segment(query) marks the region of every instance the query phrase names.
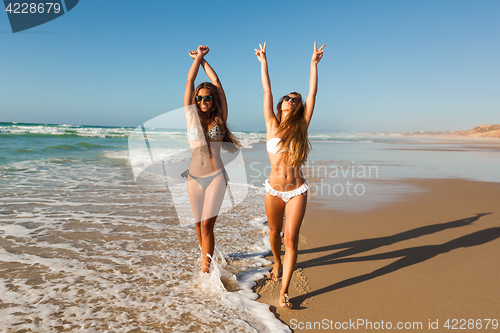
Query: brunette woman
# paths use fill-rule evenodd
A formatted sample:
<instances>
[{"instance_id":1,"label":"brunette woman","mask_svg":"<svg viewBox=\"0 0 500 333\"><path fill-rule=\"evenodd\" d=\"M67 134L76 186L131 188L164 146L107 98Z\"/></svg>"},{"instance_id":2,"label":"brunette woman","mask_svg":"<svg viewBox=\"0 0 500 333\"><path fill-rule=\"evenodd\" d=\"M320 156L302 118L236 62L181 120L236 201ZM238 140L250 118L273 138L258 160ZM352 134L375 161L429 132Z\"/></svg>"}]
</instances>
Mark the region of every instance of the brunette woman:
<instances>
[{"instance_id":1,"label":"brunette woman","mask_svg":"<svg viewBox=\"0 0 500 333\"><path fill-rule=\"evenodd\" d=\"M202 254L202 265L201 272L209 273L211 259L213 255L215 242L214 227L224 196L227 187L228 177L220 155L223 142L228 143L236 148L241 146L237 140L229 130L226 123L228 114L227 103L224 91L217 75L213 69L204 58L209 52L208 46L199 46L196 51L189 51L189 55L194 60L188 73L184 99L187 123L187 133L192 155L192 159L189 169L182 174L187 178L187 187L189 198L195 221L197 235ZM194 83L201 65L211 82L201 83L195 90Z\"/></svg>"}]
</instances>

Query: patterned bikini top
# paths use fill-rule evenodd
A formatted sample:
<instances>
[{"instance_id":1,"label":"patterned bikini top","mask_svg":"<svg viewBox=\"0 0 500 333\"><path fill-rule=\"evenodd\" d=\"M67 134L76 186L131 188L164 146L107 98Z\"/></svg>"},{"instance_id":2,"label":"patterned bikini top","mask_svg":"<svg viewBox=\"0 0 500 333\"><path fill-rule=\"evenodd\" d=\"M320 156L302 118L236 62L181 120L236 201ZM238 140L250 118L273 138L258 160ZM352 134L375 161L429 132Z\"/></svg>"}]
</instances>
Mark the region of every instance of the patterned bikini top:
<instances>
[{"instance_id":1,"label":"patterned bikini top","mask_svg":"<svg viewBox=\"0 0 500 333\"><path fill-rule=\"evenodd\" d=\"M224 136L216 123L207 133L207 140L213 141L216 140L222 139ZM189 139L193 141L199 141L199 135L198 130L194 124L193 124L187 134L188 138Z\"/></svg>"}]
</instances>

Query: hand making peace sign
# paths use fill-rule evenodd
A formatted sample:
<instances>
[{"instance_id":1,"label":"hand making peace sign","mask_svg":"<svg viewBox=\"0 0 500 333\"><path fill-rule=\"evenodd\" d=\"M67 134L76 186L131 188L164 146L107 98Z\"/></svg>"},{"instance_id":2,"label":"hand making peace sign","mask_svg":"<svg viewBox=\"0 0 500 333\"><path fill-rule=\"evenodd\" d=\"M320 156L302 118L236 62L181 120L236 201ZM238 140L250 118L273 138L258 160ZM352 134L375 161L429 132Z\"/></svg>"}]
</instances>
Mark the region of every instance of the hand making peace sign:
<instances>
[{"instance_id":1,"label":"hand making peace sign","mask_svg":"<svg viewBox=\"0 0 500 333\"><path fill-rule=\"evenodd\" d=\"M325 46L325 44L323 44L320 48L319 50L317 47L317 42L314 42L314 49L312 57L311 62L316 64L319 63L323 55L323 49Z\"/></svg>"},{"instance_id":2,"label":"hand making peace sign","mask_svg":"<svg viewBox=\"0 0 500 333\"><path fill-rule=\"evenodd\" d=\"M266 52L265 54L266 48L266 42L265 42L263 47L260 43L259 45L260 49L261 50L255 49L256 52L255 53L258 58L260 62L267 61L266 56Z\"/></svg>"}]
</instances>

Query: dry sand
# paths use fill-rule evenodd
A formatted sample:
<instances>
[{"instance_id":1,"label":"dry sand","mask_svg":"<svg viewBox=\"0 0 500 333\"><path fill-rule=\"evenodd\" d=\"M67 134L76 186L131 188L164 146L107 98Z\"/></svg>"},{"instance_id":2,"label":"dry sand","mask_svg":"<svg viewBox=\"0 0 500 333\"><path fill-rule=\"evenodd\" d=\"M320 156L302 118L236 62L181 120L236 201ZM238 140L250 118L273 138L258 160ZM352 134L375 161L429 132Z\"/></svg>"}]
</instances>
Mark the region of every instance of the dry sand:
<instances>
[{"instance_id":1,"label":"dry sand","mask_svg":"<svg viewBox=\"0 0 500 333\"><path fill-rule=\"evenodd\" d=\"M355 328L359 331L380 331L390 323L393 329L400 323L422 323L422 328L412 327L411 331L427 331L444 332L449 330L444 327L448 318L451 326L457 320L456 328L465 327L470 331L491 331L492 324L485 330L487 319L500 319L500 184L452 179L410 180L404 182L425 190L406 194L404 200L385 204L369 211L351 212L328 209L313 198L309 203L301 231L298 262L289 291L294 309L283 309L278 306L280 283L262 279L255 288L260 296L259 301L268 304L277 317L297 332L316 332L335 331L335 325L363 320L365 324ZM428 322L437 323L439 329L430 331ZM483 329L467 325L477 325L480 318Z\"/></svg>"}]
</instances>

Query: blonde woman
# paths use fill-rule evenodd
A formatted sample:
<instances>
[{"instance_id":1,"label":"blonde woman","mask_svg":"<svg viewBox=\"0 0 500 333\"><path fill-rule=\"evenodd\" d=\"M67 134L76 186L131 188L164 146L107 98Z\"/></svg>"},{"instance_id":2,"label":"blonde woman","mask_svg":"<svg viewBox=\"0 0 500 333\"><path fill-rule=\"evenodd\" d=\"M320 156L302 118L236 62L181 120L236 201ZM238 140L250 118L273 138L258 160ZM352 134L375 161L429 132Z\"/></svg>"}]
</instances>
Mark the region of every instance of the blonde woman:
<instances>
[{"instance_id":1,"label":"blonde woman","mask_svg":"<svg viewBox=\"0 0 500 333\"><path fill-rule=\"evenodd\" d=\"M308 129L313 113L317 91L318 75L317 65L322 58L324 45L318 49L315 41L310 67L309 93L304 104L300 93L293 92L281 97L276 107L276 114L273 110L273 100L266 56L266 43L258 49L255 49L256 55L261 63L261 76L264 93L263 106L266 129L267 149L271 165L270 177L265 182L265 205L270 231L270 240L274 261L274 267L268 276L276 282L282 265L282 284L279 301L281 308L292 308L288 295L289 285L296 262L300 227L306 210L308 185L301 172L300 168L306 161L310 148L308 137ZM285 254L282 263L281 258L281 233L285 214L286 218L284 234Z\"/></svg>"}]
</instances>

